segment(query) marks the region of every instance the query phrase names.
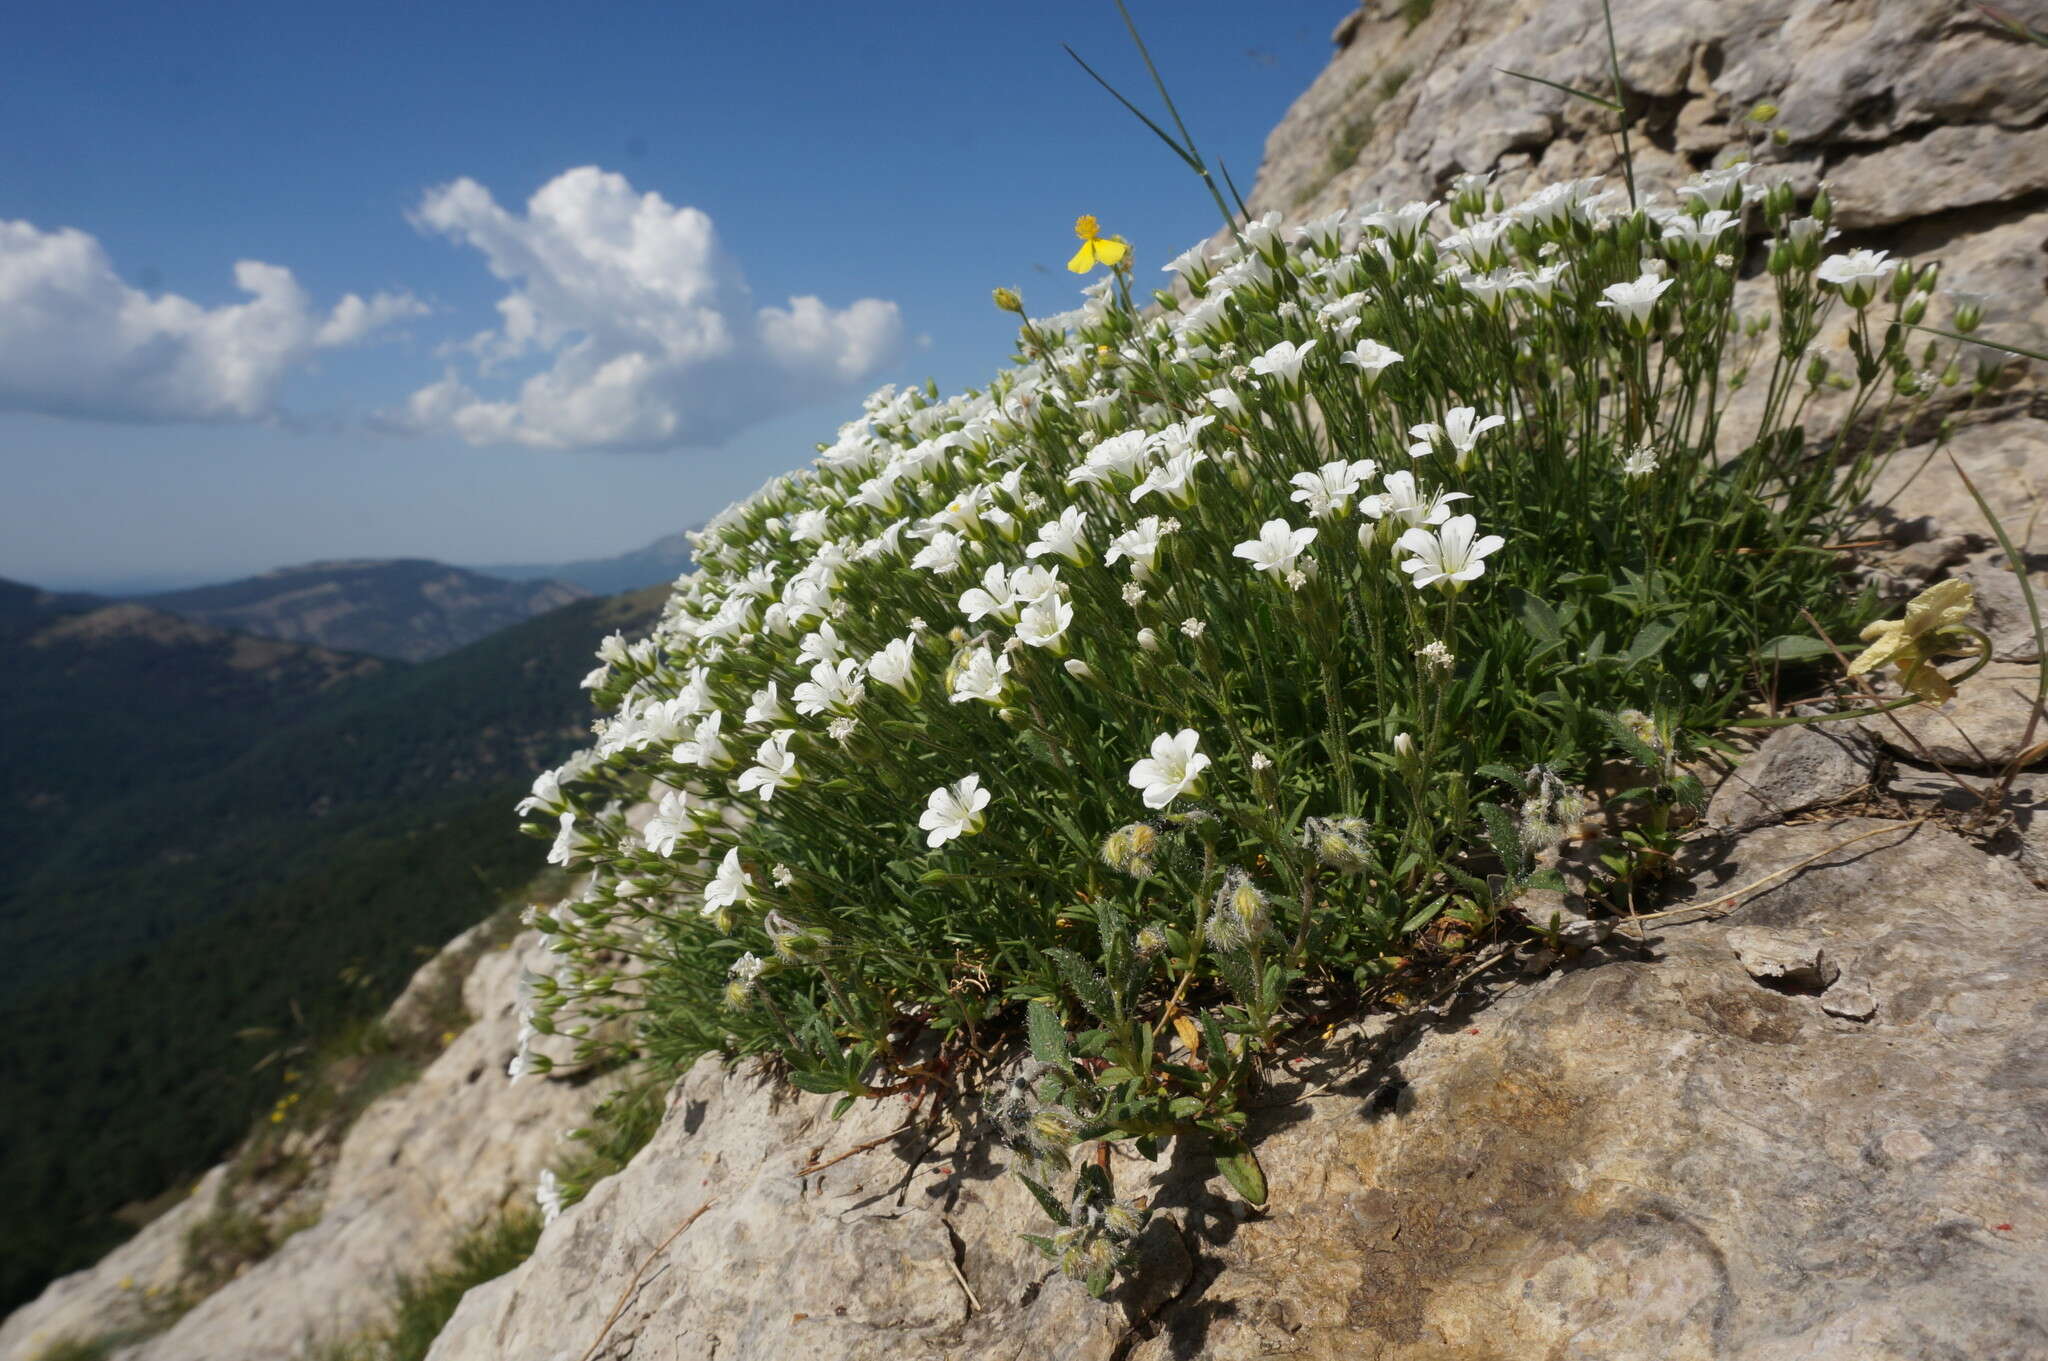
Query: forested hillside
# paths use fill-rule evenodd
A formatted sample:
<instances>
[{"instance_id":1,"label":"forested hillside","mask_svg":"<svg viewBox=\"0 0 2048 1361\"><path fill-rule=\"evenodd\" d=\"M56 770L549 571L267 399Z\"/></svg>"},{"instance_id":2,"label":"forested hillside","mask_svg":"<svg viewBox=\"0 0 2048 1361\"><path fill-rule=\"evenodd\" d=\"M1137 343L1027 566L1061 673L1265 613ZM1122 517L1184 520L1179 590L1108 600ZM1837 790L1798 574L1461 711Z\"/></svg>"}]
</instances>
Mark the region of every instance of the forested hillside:
<instances>
[{"instance_id":1,"label":"forested hillside","mask_svg":"<svg viewBox=\"0 0 2048 1361\"><path fill-rule=\"evenodd\" d=\"M64 810L7 862L0 890L0 940L16 963L0 999L0 1022L10 1034L0 1078L0 1303L20 1300L51 1276L92 1259L123 1232L108 1216L125 1202L150 1196L214 1158L273 1094L279 1065L257 1066L265 1054L316 1038L387 1003L421 957L519 891L541 866L542 848L519 837L510 809L536 770L565 756L587 732L587 706L577 684L605 632L645 627L666 591L659 587L628 596L580 601L421 666L383 664L310 699L283 721L221 721L209 769L196 749L172 763L101 736L92 761L73 769L61 754L109 708L125 723L114 671L50 671L63 693L44 696L10 675L6 729L36 726L34 758L63 773Z\"/></svg>"}]
</instances>

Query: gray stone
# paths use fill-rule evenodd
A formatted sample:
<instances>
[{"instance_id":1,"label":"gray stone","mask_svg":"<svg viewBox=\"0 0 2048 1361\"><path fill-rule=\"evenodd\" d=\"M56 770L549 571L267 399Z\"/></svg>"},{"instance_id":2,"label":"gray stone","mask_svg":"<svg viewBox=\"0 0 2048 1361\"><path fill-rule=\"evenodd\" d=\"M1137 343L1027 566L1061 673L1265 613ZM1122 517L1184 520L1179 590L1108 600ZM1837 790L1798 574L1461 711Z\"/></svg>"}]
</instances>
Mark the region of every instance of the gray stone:
<instances>
[{"instance_id":1,"label":"gray stone","mask_svg":"<svg viewBox=\"0 0 2048 1361\"><path fill-rule=\"evenodd\" d=\"M1772 732L1747 759L1730 772L1715 791L1708 805L1707 820L1711 826L1728 831L1744 830L1845 799L1870 784L1876 746L1849 722L1785 727Z\"/></svg>"},{"instance_id":2,"label":"gray stone","mask_svg":"<svg viewBox=\"0 0 2048 1361\"><path fill-rule=\"evenodd\" d=\"M2001 769L2021 753L2031 727L2033 747L2048 739L2048 721L2032 724L2038 686L2037 665L1995 662L1959 685L1957 694L1943 704L1917 704L1886 714L1856 721L1857 725L1903 759L1961 770L1986 771ZM1960 664L1944 664L1944 673L1961 674Z\"/></svg>"},{"instance_id":3,"label":"gray stone","mask_svg":"<svg viewBox=\"0 0 2048 1361\"><path fill-rule=\"evenodd\" d=\"M1951 453L1992 508L2001 526L2024 554L2048 549L2040 521L2048 504L2048 421L2022 414L2011 420L1961 426L1943 450L1931 444L1916 445L1894 454L1877 481L1873 496L1880 524L1925 519L1933 536L1964 535L1982 544L1994 541L1994 532L1948 458ZM2035 253L2048 259L2048 248Z\"/></svg>"},{"instance_id":4,"label":"gray stone","mask_svg":"<svg viewBox=\"0 0 2048 1361\"><path fill-rule=\"evenodd\" d=\"M1727 943L1750 977L1769 986L1823 992L1840 976L1839 966L1828 957L1821 940L1811 934L1758 927L1738 927L1728 932Z\"/></svg>"},{"instance_id":5,"label":"gray stone","mask_svg":"<svg viewBox=\"0 0 2048 1361\"><path fill-rule=\"evenodd\" d=\"M1951 574L1972 584L1977 613L1968 621L1991 638L1994 657L1999 661L2034 662L2040 657L2039 640L2019 580L2006 564L2002 553L1986 553L1964 564ZM2048 622L2048 572L2029 571L2028 582L2042 611L2044 622Z\"/></svg>"},{"instance_id":6,"label":"gray stone","mask_svg":"<svg viewBox=\"0 0 2048 1361\"><path fill-rule=\"evenodd\" d=\"M467 1296L430 1361L574 1361L600 1340L597 1358L900 1358L1243 1361L1282 1354L1320 1361L1481 1361L1552 1355L1583 1361L1849 1361L2032 1356L2048 1304L2048 1135L2038 1115L2048 1097L2048 902L2009 865L1932 826L1854 820L1767 828L1733 843L1693 881L1702 903L1744 886L1729 924L1855 964L1817 1004L1760 987L1729 965L1727 923L1666 927L1643 958L1608 957L1516 987L1420 1033L1378 1025L1341 1031L1298 1073L1276 1073L1254 1126L1274 1196L1268 1212L1245 1216L1197 1158L1115 1162L1119 1187L1160 1205L1151 1275L1097 1303L1014 1239L1038 1217L982 1131L904 1129L901 1106L868 1103L834 1126L827 1099L789 1093L763 1077L701 1062L675 1091L665 1126L634 1165L550 1228L524 1268Z\"/></svg>"},{"instance_id":7,"label":"gray stone","mask_svg":"<svg viewBox=\"0 0 2048 1361\"><path fill-rule=\"evenodd\" d=\"M1821 1009L1829 1015L1858 1022L1870 1020L1876 1013L1880 1003L1868 984L1852 980L1831 987L1820 1000Z\"/></svg>"}]
</instances>

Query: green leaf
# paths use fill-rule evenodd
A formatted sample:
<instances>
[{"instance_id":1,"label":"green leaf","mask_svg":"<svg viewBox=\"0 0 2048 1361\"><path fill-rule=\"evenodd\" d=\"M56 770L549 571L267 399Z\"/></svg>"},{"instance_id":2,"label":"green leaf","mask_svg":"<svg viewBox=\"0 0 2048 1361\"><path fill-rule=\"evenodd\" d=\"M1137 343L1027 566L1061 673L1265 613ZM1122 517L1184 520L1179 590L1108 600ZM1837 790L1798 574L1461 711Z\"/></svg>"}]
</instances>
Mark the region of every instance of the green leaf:
<instances>
[{"instance_id":1,"label":"green leaf","mask_svg":"<svg viewBox=\"0 0 2048 1361\"><path fill-rule=\"evenodd\" d=\"M1056 1014L1041 1002L1032 1001L1027 1008L1027 1034L1032 1055L1038 1062L1057 1067L1066 1067L1070 1060L1065 1029Z\"/></svg>"},{"instance_id":2,"label":"green leaf","mask_svg":"<svg viewBox=\"0 0 2048 1361\"><path fill-rule=\"evenodd\" d=\"M1539 76L1503 67L1496 67L1495 69L1514 77L1547 86L1595 104L1617 113L1625 112L1621 105L1610 100L1583 90Z\"/></svg>"},{"instance_id":3,"label":"green leaf","mask_svg":"<svg viewBox=\"0 0 2048 1361\"><path fill-rule=\"evenodd\" d=\"M1094 1081L1100 1086L1115 1086L1132 1080L1137 1076L1129 1068L1112 1065L1094 1076Z\"/></svg>"},{"instance_id":4,"label":"green leaf","mask_svg":"<svg viewBox=\"0 0 2048 1361\"><path fill-rule=\"evenodd\" d=\"M1472 772L1477 777L1497 780L1507 784L1520 793L1527 793L1521 773L1513 768L1499 763L1489 763L1478 767Z\"/></svg>"},{"instance_id":5,"label":"green leaf","mask_svg":"<svg viewBox=\"0 0 2048 1361\"><path fill-rule=\"evenodd\" d=\"M1105 982L1078 954L1063 948L1049 948L1044 953L1055 963L1069 987L1096 1018L1106 1024L1113 1024L1117 1019L1117 1006Z\"/></svg>"},{"instance_id":6,"label":"green leaf","mask_svg":"<svg viewBox=\"0 0 2048 1361\"><path fill-rule=\"evenodd\" d=\"M1219 1170L1242 1199L1254 1209L1264 1209L1268 1194L1265 1175L1255 1153L1242 1139L1224 1136L1212 1136L1215 1160Z\"/></svg>"},{"instance_id":7,"label":"green leaf","mask_svg":"<svg viewBox=\"0 0 2048 1361\"><path fill-rule=\"evenodd\" d=\"M1035 1247L1048 1259L1056 1259L1058 1252L1050 1239L1039 1235L1029 1234L1019 1234L1020 1238Z\"/></svg>"},{"instance_id":8,"label":"green leaf","mask_svg":"<svg viewBox=\"0 0 2048 1361\"><path fill-rule=\"evenodd\" d=\"M1785 635L1773 639L1763 645L1758 652L1759 658L1767 661L1798 662L1833 655L1834 649L1821 640L1807 636Z\"/></svg>"},{"instance_id":9,"label":"green leaf","mask_svg":"<svg viewBox=\"0 0 2048 1361\"><path fill-rule=\"evenodd\" d=\"M1037 1201L1049 1219L1061 1227L1069 1227L1071 1220L1068 1210L1052 1194L1048 1189L1030 1177L1019 1173L1020 1178Z\"/></svg>"},{"instance_id":10,"label":"green leaf","mask_svg":"<svg viewBox=\"0 0 2048 1361\"><path fill-rule=\"evenodd\" d=\"M1440 897L1409 918L1403 925L1402 930L1404 934L1411 934L1426 925L1437 916L1442 909L1445 900Z\"/></svg>"},{"instance_id":11,"label":"green leaf","mask_svg":"<svg viewBox=\"0 0 2048 1361\"><path fill-rule=\"evenodd\" d=\"M817 1094L829 1094L847 1091L847 1081L839 1075L827 1072L795 1071L790 1074L790 1082L801 1090Z\"/></svg>"},{"instance_id":12,"label":"green leaf","mask_svg":"<svg viewBox=\"0 0 2048 1361\"><path fill-rule=\"evenodd\" d=\"M1202 1098L1191 1096L1177 1097L1168 1103L1169 1116L1177 1120L1193 1117L1201 1111L1206 1103Z\"/></svg>"},{"instance_id":13,"label":"green leaf","mask_svg":"<svg viewBox=\"0 0 2048 1361\"><path fill-rule=\"evenodd\" d=\"M1563 640L1563 628L1561 619L1553 607L1535 595L1523 591L1520 602L1519 614L1524 627L1539 643L1547 645L1561 644Z\"/></svg>"},{"instance_id":14,"label":"green leaf","mask_svg":"<svg viewBox=\"0 0 2048 1361\"><path fill-rule=\"evenodd\" d=\"M831 1119L836 1121L842 1118L852 1107L856 1101L856 1097L852 1095L846 1095L836 1102L831 1112Z\"/></svg>"},{"instance_id":15,"label":"green leaf","mask_svg":"<svg viewBox=\"0 0 2048 1361\"><path fill-rule=\"evenodd\" d=\"M1497 804L1483 804L1479 810L1486 825L1492 849L1510 874L1518 873L1522 867L1523 853L1519 832L1511 815Z\"/></svg>"},{"instance_id":16,"label":"green leaf","mask_svg":"<svg viewBox=\"0 0 2048 1361\"><path fill-rule=\"evenodd\" d=\"M1654 620L1645 624L1628 646L1623 658L1625 664L1632 667L1656 655L1677 632L1676 626L1667 622Z\"/></svg>"}]
</instances>

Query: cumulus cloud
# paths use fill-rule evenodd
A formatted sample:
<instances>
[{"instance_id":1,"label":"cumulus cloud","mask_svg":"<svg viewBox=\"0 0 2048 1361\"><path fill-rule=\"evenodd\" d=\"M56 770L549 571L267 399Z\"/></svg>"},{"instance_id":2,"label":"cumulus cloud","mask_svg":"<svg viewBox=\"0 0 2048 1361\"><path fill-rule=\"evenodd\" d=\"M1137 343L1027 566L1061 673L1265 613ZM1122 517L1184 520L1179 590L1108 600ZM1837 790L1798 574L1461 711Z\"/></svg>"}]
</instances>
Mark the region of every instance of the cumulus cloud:
<instances>
[{"instance_id":1,"label":"cumulus cloud","mask_svg":"<svg viewBox=\"0 0 2048 1361\"><path fill-rule=\"evenodd\" d=\"M497 305L499 324L457 347L480 381L519 361L544 365L501 399L482 395L453 367L386 418L401 429L454 432L474 444L514 444L553 449L654 450L715 443L798 402L834 395L871 380L902 348L902 326L895 303L865 298L837 310L812 295L757 309L737 263L723 248L707 214L634 189L623 176L584 166L559 175L533 195L522 214L507 212L482 185L464 178L428 192L414 215L416 226L478 249L494 276L513 287Z\"/></svg>"},{"instance_id":2,"label":"cumulus cloud","mask_svg":"<svg viewBox=\"0 0 2048 1361\"><path fill-rule=\"evenodd\" d=\"M71 227L44 231L25 221L0 221L0 409L136 422L253 420L271 415L277 390L287 373L321 350L354 344L382 326L427 310L407 294L348 295L325 314L315 307L288 269L245 259L234 266L234 281L250 299L209 309L176 294L149 295L122 282L97 238Z\"/></svg>"}]
</instances>

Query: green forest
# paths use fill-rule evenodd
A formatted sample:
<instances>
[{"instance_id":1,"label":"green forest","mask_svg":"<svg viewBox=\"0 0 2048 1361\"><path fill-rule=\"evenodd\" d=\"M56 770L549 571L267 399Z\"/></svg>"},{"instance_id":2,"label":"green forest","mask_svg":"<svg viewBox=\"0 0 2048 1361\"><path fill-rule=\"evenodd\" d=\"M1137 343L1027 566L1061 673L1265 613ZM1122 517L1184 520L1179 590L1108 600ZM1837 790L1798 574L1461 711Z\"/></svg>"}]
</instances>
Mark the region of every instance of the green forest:
<instances>
[{"instance_id":1,"label":"green forest","mask_svg":"<svg viewBox=\"0 0 2048 1361\"><path fill-rule=\"evenodd\" d=\"M280 1065L263 1059L382 1010L418 965L452 936L518 895L542 866L542 847L519 836L511 809L537 770L561 760L587 736L589 707L577 685L604 633L645 627L666 589L578 602L414 667L280 645L270 672L221 665L221 651L248 641L119 639L37 646L36 629L75 606L0 590L0 642L10 655L0 686L0 758L10 815L27 832L0 868L0 939L14 965L0 989L0 1021L9 1033L0 1078L0 1306L13 1307L55 1276L93 1261L128 1232L113 1213L196 1174L221 1155L276 1096Z\"/></svg>"}]
</instances>

